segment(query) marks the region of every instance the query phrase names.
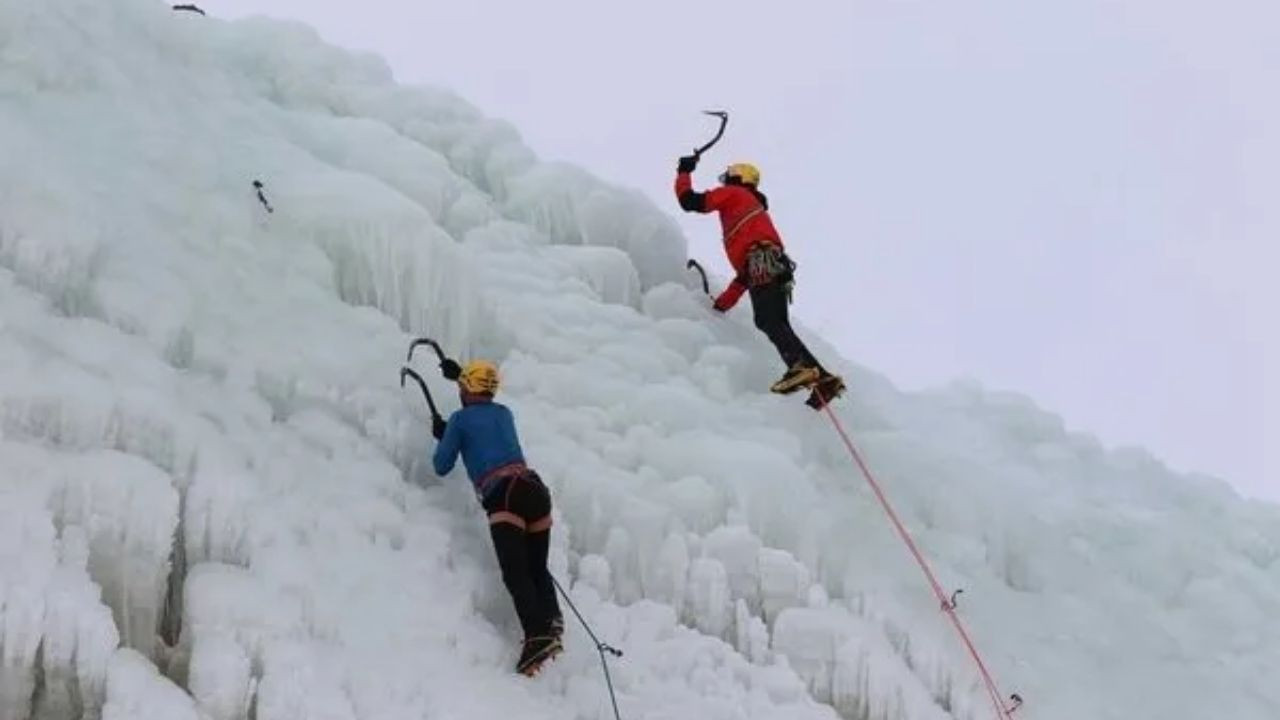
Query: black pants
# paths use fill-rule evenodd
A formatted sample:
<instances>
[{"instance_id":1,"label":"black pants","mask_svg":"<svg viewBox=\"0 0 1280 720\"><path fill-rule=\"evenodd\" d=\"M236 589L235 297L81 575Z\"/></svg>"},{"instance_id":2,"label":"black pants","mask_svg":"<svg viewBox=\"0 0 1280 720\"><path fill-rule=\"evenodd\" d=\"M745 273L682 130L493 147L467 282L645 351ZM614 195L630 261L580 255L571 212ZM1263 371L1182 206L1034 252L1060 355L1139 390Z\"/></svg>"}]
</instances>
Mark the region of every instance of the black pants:
<instances>
[{"instance_id":1,"label":"black pants","mask_svg":"<svg viewBox=\"0 0 1280 720\"><path fill-rule=\"evenodd\" d=\"M789 369L800 362L822 369L820 365L791 327L788 312L788 300L785 284L781 282L774 282L750 288L755 326L766 334Z\"/></svg>"},{"instance_id":2,"label":"black pants","mask_svg":"<svg viewBox=\"0 0 1280 720\"><path fill-rule=\"evenodd\" d=\"M523 474L499 479L487 493L483 505L489 517L491 535L504 582L513 600L525 637L549 635L552 620L561 617L555 587L547 565L549 551L551 500L549 492L536 473L527 471Z\"/></svg>"}]
</instances>

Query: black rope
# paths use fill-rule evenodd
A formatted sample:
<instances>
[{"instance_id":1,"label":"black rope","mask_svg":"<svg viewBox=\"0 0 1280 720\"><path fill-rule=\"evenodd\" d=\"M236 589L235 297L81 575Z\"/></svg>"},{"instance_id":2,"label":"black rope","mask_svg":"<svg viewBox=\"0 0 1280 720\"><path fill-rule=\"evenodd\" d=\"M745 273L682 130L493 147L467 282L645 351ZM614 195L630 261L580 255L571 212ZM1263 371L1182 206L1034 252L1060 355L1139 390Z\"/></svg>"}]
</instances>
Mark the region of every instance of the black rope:
<instances>
[{"instance_id":1,"label":"black rope","mask_svg":"<svg viewBox=\"0 0 1280 720\"><path fill-rule=\"evenodd\" d=\"M563 598L595 644L601 660L603 671L611 701L614 715L616 720L620 720L620 715L605 653L609 653L616 657L622 657L623 652L599 640L572 601L567 593L553 575L552 577L553 582Z\"/></svg>"}]
</instances>

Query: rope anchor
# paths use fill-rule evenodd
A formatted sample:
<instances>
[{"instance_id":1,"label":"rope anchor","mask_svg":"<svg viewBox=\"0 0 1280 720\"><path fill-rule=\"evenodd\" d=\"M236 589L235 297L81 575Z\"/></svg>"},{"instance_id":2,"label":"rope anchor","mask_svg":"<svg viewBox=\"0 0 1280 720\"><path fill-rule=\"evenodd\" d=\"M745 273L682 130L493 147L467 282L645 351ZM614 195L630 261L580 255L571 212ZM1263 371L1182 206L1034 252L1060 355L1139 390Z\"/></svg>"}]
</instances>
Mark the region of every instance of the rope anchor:
<instances>
[{"instance_id":1,"label":"rope anchor","mask_svg":"<svg viewBox=\"0 0 1280 720\"><path fill-rule=\"evenodd\" d=\"M1010 696L1011 705L1005 709L1005 715L1011 715L1023 705L1023 699L1019 694L1015 693Z\"/></svg>"},{"instance_id":2,"label":"rope anchor","mask_svg":"<svg viewBox=\"0 0 1280 720\"><path fill-rule=\"evenodd\" d=\"M265 195L265 187L260 180L255 179L252 184L256 192L258 199L268 213L274 213L274 209L268 200Z\"/></svg>"},{"instance_id":3,"label":"rope anchor","mask_svg":"<svg viewBox=\"0 0 1280 720\"><path fill-rule=\"evenodd\" d=\"M957 589L952 594L949 600L942 600L941 607L943 612L951 612L957 609L958 605L958 596L965 591L962 589Z\"/></svg>"}]
</instances>

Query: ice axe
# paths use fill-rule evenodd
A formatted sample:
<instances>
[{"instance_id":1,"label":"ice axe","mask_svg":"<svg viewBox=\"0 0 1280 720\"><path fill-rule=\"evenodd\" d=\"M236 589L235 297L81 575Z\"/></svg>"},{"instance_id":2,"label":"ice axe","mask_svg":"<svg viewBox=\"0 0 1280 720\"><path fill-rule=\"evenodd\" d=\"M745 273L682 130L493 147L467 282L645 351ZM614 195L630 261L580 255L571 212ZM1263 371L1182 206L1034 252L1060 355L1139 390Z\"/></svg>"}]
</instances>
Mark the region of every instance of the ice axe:
<instances>
[{"instance_id":1,"label":"ice axe","mask_svg":"<svg viewBox=\"0 0 1280 720\"><path fill-rule=\"evenodd\" d=\"M441 362L444 362L447 358L440 346L437 342L429 338L418 338L412 342L408 351L407 361L411 361L416 348L424 345L429 346L434 350Z\"/></svg>"},{"instance_id":2,"label":"ice axe","mask_svg":"<svg viewBox=\"0 0 1280 720\"><path fill-rule=\"evenodd\" d=\"M424 396L432 415L433 419L443 420L434 402L431 394L423 378L415 371L411 368L407 367L402 367L400 373L400 382L402 389L405 385L406 376L414 379L419 386Z\"/></svg>"},{"instance_id":3,"label":"ice axe","mask_svg":"<svg viewBox=\"0 0 1280 720\"><path fill-rule=\"evenodd\" d=\"M699 276L702 288L707 297L712 301L713 308L715 307L716 297L711 293L708 279L706 271L698 261L694 259L689 259L686 264L686 268L696 270ZM722 313L725 311L718 311Z\"/></svg>"},{"instance_id":4,"label":"ice axe","mask_svg":"<svg viewBox=\"0 0 1280 720\"><path fill-rule=\"evenodd\" d=\"M447 357L438 343L431 338L418 338L411 343L407 356L407 361L411 362L416 348L425 345L432 348L440 361L440 368L444 378L451 381L455 381L461 376L461 367L453 360Z\"/></svg>"},{"instance_id":5,"label":"ice axe","mask_svg":"<svg viewBox=\"0 0 1280 720\"><path fill-rule=\"evenodd\" d=\"M697 260L693 259L689 259L686 264L686 269L695 269L700 277L701 283L704 293L708 295L708 297L712 297L709 287L709 282L705 270Z\"/></svg>"},{"instance_id":6,"label":"ice axe","mask_svg":"<svg viewBox=\"0 0 1280 720\"><path fill-rule=\"evenodd\" d=\"M729 116L726 111L703 111L704 114L719 118L719 127L713 138L701 147L695 150L693 154L695 158L700 158L701 155L717 144L724 134L728 122Z\"/></svg>"}]
</instances>

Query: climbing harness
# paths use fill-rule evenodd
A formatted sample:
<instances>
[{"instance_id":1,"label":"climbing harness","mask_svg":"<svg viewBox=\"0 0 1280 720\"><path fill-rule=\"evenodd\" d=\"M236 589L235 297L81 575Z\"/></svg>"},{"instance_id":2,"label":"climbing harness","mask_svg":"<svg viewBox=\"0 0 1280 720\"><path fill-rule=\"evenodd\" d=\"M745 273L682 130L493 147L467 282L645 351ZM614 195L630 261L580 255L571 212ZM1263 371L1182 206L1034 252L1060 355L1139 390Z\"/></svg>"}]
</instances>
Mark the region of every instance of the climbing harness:
<instances>
[{"instance_id":1,"label":"climbing harness","mask_svg":"<svg viewBox=\"0 0 1280 720\"><path fill-rule=\"evenodd\" d=\"M924 573L940 605L941 609L948 617L976 664L998 718L1009 720L1023 703L1022 697L1015 693L1010 696L1010 704L1006 705L993 678L963 623L956 612L959 596L964 590L958 589L948 596L912 537L894 510L882 488L838 418L825 398L821 398L824 402L824 408L832 424L899 535Z\"/></svg>"}]
</instances>

